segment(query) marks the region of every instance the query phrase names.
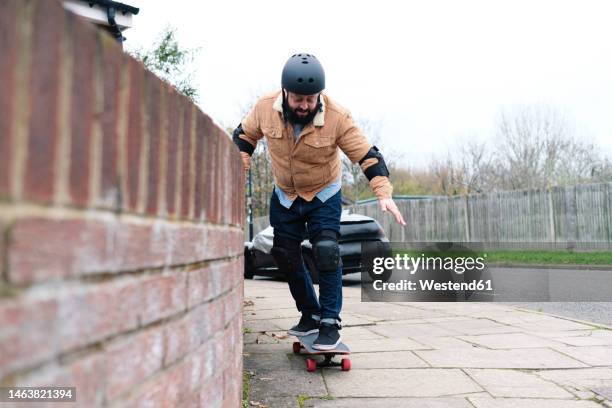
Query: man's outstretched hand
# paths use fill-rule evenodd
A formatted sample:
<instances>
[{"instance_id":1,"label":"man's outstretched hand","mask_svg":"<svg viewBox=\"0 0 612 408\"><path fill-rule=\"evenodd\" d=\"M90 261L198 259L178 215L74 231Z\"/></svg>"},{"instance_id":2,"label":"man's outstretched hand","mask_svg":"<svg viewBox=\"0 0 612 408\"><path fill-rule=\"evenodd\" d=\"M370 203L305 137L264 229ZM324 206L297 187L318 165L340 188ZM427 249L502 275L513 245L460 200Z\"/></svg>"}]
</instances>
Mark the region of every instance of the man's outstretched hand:
<instances>
[{"instance_id":1,"label":"man's outstretched hand","mask_svg":"<svg viewBox=\"0 0 612 408\"><path fill-rule=\"evenodd\" d=\"M389 211L395 218L397 222L403 226L407 225L406 224L401 213L400 212L392 198L385 198L378 201L380 209L384 212Z\"/></svg>"}]
</instances>

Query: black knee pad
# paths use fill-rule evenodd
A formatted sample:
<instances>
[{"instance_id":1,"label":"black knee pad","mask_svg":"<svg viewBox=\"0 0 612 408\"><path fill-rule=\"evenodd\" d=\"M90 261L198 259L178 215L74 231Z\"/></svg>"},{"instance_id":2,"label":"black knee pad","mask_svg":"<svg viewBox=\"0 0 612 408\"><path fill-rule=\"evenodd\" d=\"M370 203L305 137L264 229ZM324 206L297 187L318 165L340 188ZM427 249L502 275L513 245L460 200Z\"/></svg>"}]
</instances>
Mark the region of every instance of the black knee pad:
<instances>
[{"instance_id":1,"label":"black knee pad","mask_svg":"<svg viewBox=\"0 0 612 408\"><path fill-rule=\"evenodd\" d=\"M279 271L285 274L291 274L297 271L302 261L301 242L295 240L274 236L273 242L273 246L271 250L271 254L279 269Z\"/></svg>"},{"instance_id":2,"label":"black knee pad","mask_svg":"<svg viewBox=\"0 0 612 408\"><path fill-rule=\"evenodd\" d=\"M338 234L332 230L322 230L313 240L313 255L315 263L318 269L319 273L335 273L340 265L340 251L338 241Z\"/></svg>"}]
</instances>

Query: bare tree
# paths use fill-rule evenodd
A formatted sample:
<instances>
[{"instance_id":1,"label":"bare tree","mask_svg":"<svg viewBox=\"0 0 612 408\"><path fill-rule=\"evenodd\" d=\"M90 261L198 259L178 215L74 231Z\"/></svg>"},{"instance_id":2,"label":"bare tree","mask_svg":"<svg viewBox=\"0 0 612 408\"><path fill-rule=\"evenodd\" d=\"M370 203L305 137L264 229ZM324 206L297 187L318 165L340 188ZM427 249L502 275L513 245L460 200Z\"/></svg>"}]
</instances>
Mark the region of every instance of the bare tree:
<instances>
[{"instance_id":1,"label":"bare tree","mask_svg":"<svg viewBox=\"0 0 612 408\"><path fill-rule=\"evenodd\" d=\"M498 128L498 141L492 170L498 187L504 189L515 189L545 187L556 185L573 184L592 180L597 168L602 168L602 161L592 143L575 137L567 119L557 111L547 107L520 108L514 113L502 112Z\"/></svg>"},{"instance_id":2,"label":"bare tree","mask_svg":"<svg viewBox=\"0 0 612 408\"><path fill-rule=\"evenodd\" d=\"M252 198L253 208L253 217L267 216L269 211L269 202L274 186L274 179L271 161L269 158L267 143L264 137L258 142L257 147L251 158L251 166L253 187L253 194Z\"/></svg>"},{"instance_id":3,"label":"bare tree","mask_svg":"<svg viewBox=\"0 0 612 408\"><path fill-rule=\"evenodd\" d=\"M369 187L369 183L358 163L353 163L344 155L342 155L342 171L343 195L354 202L372 195ZM390 170L394 168L396 163L401 161L401 154L385 148L380 129L380 123L371 121L367 119L356 119L356 124L372 145L376 145L384 155L385 162Z\"/></svg>"},{"instance_id":4,"label":"bare tree","mask_svg":"<svg viewBox=\"0 0 612 408\"><path fill-rule=\"evenodd\" d=\"M267 216L269 212L269 207L270 197L274 187L274 177L271 162L268 151L267 142L264 137L258 141L256 148L251 157L251 162L252 198L253 217ZM243 119L255 104L259 97L255 92L252 92L249 99L251 101L240 108L240 115ZM230 133L235 130L231 128Z\"/></svg>"}]
</instances>

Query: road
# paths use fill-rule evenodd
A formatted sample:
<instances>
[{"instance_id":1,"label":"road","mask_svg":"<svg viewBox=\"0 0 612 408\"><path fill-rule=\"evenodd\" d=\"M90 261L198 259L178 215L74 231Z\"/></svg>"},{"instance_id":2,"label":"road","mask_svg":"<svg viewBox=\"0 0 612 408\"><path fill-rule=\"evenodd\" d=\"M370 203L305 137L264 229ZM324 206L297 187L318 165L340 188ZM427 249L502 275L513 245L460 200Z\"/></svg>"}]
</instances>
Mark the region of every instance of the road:
<instances>
[{"instance_id":1,"label":"road","mask_svg":"<svg viewBox=\"0 0 612 408\"><path fill-rule=\"evenodd\" d=\"M506 298L507 302L502 303L580 320L589 321L612 326L612 271L597 270L569 269L515 268L498 267L489 269L497 290L499 286L511 287L515 299ZM344 277L344 285L358 285L360 281L360 274L351 274ZM515 301L520 299L531 300L544 300L536 302L529 302Z\"/></svg>"}]
</instances>

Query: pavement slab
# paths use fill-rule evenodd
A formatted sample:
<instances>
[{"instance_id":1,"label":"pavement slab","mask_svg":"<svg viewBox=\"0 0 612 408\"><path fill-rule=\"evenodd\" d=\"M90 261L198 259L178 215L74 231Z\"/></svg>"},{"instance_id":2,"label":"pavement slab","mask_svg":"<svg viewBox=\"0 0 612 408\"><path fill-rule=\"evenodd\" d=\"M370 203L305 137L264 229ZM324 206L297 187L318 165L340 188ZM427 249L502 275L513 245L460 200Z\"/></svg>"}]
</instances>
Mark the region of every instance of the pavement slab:
<instances>
[{"instance_id":1,"label":"pavement slab","mask_svg":"<svg viewBox=\"0 0 612 408\"><path fill-rule=\"evenodd\" d=\"M321 397L327 395L327 391L322 377L320 373L310 373L305 370L299 370L268 370L260 372L256 372L250 382L250 393L249 400L261 401L271 397L296 397L300 395L318 396Z\"/></svg>"},{"instance_id":2,"label":"pavement slab","mask_svg":"<svg viewBox=\"0 0 612 408\"><path fill-rule=\"evenodd\" d=\"M301 408L298 402L297 397L292 396L288 397L265 397L260 400L254 400L251 398L249 402L249 407L257 408L261 408L265 407L270 408Z\"/></svg>"},{"instance_id":3,"label":"pavement slab","mask_svg":"<svg viewBox=\"0 0 612 408\"><path fill-rule=\"evenodd\" d=\"M458 332L443 328L431 323L418 323L420 324L408 323L399 324L391 323L380 323L375 326L370 328L370 330L386 337L402 337L425 336L445 336L458 335Z\"/></svg>"},{"instance_id":4,"label":"pavement slab","mask_svg":"<svg viewBox=\"0 0 612 408\"><path fill-rule=\"evenodd\" d=\"M548 370L535 372L535 374L542 378L571 389L574 390L589 390L595 388L599 388L612 387L612 368L609 367L605 368L591 368L564 370Z\"/></svg>"},{"instance_id":5,"label":"pavement slab","mask_svg":"<svg viewBox=\"0 0 612 408\"><path fill-rule=\"evenodd\" d=\"M523 333L507 333L505 334L489 334L474 336L460 336L458 338L464 341L492 349L507 349L530 348L546 347L560 345L560 343Z\"/></svg>"},{"instance_id":6,"label":"pavement slab","mask_svg":"<svg viewBox=\"0 0 612 408\"><path fill-rule=\"evenodd\" d=\"M558 352L545 348L501 350L494 350L479 348L473 348L471 349L464 349L459 353L452 349L428 350L415 350L415 353L426 361L433 367L481 368L507 368L528 369L557 368L566 368L587 367L588 365Z\"/></svg>"},{"instance_id":7,"label":"pavement slab","mask_svg":"<svg viewBox=\"0 0 612 408\"><path fill-rule=\"evenodd\" d=\"M468 398L475 408L602 408L602 405L592 401L576 401L547 399L532 399L510 398L497 399L482 397L473 397Z\"/></svg>"},{"instance_id":8,"label":"pavement slab","mask_svg":"<svg viewBox=\"0 0 612 408\"><path fill-rule=\"evenodd\" d=\"M348 372L328 371L323 375L331 396L336 397L438 397L459 395L484 391L481 387L460 370L454 369L354 369Z\"/></svg>"},{"instance_id":9,"label":"pavement slab","mask_svg":"<svg viewBox=\"0 0 612 408\"><path fill-rule=\"evenodd\" d=\"M475 408L464 398L337 398L330 400L324 400L313 398L305 401L304 408L354 408L358 407L371 408Z\"/></svg>"},{"instance_id":10,"label":"pavement slab","mask_svg":"<svg viewBox=\"0 0 612 408\"><path fill-rule=\"evenodd\" d=\"M384 368L418 368L429 367L429 365L410 351L391 351L389 352L355 353L351 354L350 358L353 366L365 369Z\"/></svg>"},{"instance_id":11,"label":"pavement slab","mask_svg":"<svg viewBox=\"0 0 612 408\"><path fill-rule=\"evenodd\" d=\"M544 398L573 399L574 395L566 391L562 388L554 383L538 377L535 374L513 370L489 369L467 369L464 371L493 397L532 398Z\"/></svg>"},{"instance_id":12,"label":"pavement slab","mask_svg":"<svg viewBox=\"0 0 612 408\"><path fill-rule=\"evenodd\" d=\"M369 352L379 352L400 351L404 351L421 349L425 349L429 348L408 338L382 338L384 339L350 341L349 347L352 353Z\"/></svg>"},{"instance_id":13,"label":"pavement slab","mask_svg":"<svg viewBox=\"0 0 612 408\"><path fill-rule=\"evenodd\" d=\"M575 359L585 363L591 366L612 366L612 346L595 346L583 347L561 346L555 346L554 349Z\"/></svg>"}]
</instances>

